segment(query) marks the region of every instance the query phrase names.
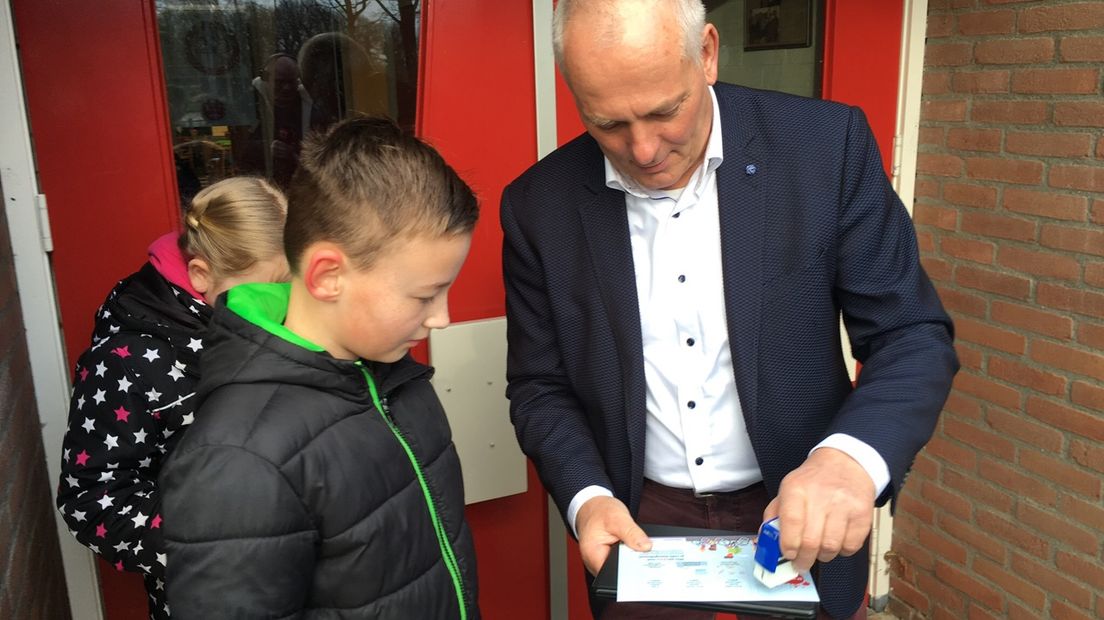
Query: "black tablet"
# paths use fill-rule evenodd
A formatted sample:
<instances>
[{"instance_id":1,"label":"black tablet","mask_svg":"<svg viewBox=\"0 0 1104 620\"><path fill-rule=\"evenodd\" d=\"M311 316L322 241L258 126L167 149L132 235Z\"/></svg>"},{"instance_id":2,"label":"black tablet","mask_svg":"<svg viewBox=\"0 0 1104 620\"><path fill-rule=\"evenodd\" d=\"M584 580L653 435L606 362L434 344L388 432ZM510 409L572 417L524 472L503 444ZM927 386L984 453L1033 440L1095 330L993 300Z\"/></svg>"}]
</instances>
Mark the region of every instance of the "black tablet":
<instances>
[{"instance_id":1,"label":"black tablet","mask_svg":"<svg viewBox=\"0 0 1104 620\"><path fill-rule=\"evenodd\" d=\"M745 614L776 618L797 619L816 619L818 603L813 602L782 602L776 601L754 602L742 601L698 602L655 602L650 604L735 614ZM618 555L619 545L615 545L611 550L611 554L594 580L591 588L594 595L603 600L616 601L617 594ZM715 530L658 525L640 525L649 536L726 536L739 535L746 536L754 534Z\"/></svg>"}]
</instances>

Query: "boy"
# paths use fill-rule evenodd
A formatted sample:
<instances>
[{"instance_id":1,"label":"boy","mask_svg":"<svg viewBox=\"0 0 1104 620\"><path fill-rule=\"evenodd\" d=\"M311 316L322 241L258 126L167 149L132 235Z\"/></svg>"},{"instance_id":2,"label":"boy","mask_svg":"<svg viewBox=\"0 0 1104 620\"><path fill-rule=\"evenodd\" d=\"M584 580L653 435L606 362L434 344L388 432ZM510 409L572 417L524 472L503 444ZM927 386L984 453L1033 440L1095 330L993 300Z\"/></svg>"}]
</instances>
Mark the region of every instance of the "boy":
<instances>
[{"instance_id":1,"label":"boy","mask_svg":"<svg viewBox=\"0 0 1104 620\"><path fill-rule=\"evenodd\" d=\"M233 288L213 318L203 354L205 373L199 387L200 414L163 471L165 537L168 543L167 592L173 618L261 617L394 618L478 618L474 549L465 518L460 466L443 410L428 381L432 371L406 354L433 329L448 326L447 293L467 254L478 213L474 194L434 150L383 119L357 118L340 123L305 145L299 170L289 187L285 248L293 276L291 285L250 285Z\"/></svg>"}]
</instances>

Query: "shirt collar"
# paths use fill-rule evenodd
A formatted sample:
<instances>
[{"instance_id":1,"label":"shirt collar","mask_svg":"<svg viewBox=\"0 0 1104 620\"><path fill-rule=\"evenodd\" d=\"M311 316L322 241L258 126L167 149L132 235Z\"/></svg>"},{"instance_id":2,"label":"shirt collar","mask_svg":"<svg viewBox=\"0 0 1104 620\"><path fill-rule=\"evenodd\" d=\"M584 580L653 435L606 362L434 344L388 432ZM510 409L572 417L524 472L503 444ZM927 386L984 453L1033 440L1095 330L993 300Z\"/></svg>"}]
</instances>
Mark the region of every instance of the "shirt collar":
<instances>
[{"instance_id":1,"label":"shirt collar","mask_svg":"<svg viewBox=\"0 0 1104 620\"><path fill-rule=\"evenodd\" d=\"M696 194L700 194L705 185L704 180L717 169L723 161L723 147L720 115L718 102L713 86L708 86L712 104L712 120L704 158L705 166L698 166L687 185ZM606 186L638 197L655 199L676 198L684 190L651 190L639 186L635 181L619 172L607 157L603 156Z\"/></svg>"}]
</instances>

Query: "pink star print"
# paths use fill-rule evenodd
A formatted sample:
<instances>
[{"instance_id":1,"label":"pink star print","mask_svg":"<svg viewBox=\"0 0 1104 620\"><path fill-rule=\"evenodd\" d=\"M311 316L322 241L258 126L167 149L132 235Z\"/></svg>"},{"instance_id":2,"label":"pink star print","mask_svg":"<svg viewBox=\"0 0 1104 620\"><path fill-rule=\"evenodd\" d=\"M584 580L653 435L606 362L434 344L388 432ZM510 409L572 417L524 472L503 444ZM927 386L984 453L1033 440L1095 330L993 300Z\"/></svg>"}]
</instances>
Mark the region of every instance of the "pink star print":
<instances>
[{"instance_id":1,"label":"pink star print","mask_svg":"<svg viewBox=\"0 0 1104 620\"><path fill-rule=\"evenodd\" d=\"M116 414L117 421L127 422L130 412L126 410L121 406L113 412Z\"/></svg>"},{"instance_id":2,"label":"pink star print","mask_svg":"<svg viewBox=\"0 0 1104 620\"><path fill-rule=\"evenodd\" d=\"M76 461L78 465L85 466L90 456L84 449L76 457Z\"/></svg>"},{"instance_id":3,"label":"pink star print","mask_svg":"<svg viewBox=\"0 0 1104 620\"><path fill-rule=\"evenodd\" d=\"M150 529L159 528L162 521L161 515L157 514L154 518L151 523Z\"/></svg>"},{"instance_id":4,"label":"pink star print","mask_svg":"<svg viewBox=\"0 0 1104 620\"><path fill-rule=\"evenodd\" d=\"M107 530L105 526L102 523L97 526L96 531L96 536L101 538L105 538Z\"/></svg>"},{"instance_id":5,"label":"pink star print","mask_svg":"<svg viewBox=\"0 0 1104 620\"><path fill-rule=\"evenodd\" d=\"M124 566L122 561L120 559L114 566L116 570L120 572L124 571Z\"/></svg>"},{"instance_id":6,"label":"pink star print","mask_svg":"<svg viewBox=\"0 0 1104 620\"><path fill-rule=\"evenodd\" d=\"M86 379L90 371L86 368L81 368L81 369L79 373L82 383Z\"/></svg>"},{"instance_id":7,"label":"pink star print","mask_svg":"<svg viewBox=\"0 0 1104 620\"><path fill-rule=\"evenodd\" d=\"M112 350L112 352L121 358L125 358L131 355L129 351L129 345L125 345L127 346L118 347Z\"/></svg>"},{"instance_id":8,"label":"pink star print","mask_svg":"<svg viewBox=\"0 0 1104 620\"><path fill-rule=\"evenodd\" d=\"M160 420L161 416L160 412L155 411L151 413L151 415L154 419L159 420Z\"/></svg>"}]
</instances>

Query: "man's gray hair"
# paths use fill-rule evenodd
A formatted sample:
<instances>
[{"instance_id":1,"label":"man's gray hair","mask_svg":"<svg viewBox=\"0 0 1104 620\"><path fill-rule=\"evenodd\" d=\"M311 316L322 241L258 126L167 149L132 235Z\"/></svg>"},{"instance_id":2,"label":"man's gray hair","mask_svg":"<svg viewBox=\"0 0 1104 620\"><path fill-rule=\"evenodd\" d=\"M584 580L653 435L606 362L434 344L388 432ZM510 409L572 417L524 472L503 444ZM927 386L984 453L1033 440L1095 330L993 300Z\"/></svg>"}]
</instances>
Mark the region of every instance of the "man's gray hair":
<instances>
[{"instance_id":1,"label":"man's gray hair","mask_svg":"<svg viewBox=\"0 0 1104 620\"><path fill-rule=\"evenodd\" d=\"M685 57L697 64L701 62L701 49L703 42L702 36L706 21L705 17L706 13L702 0L658 0L658 3L672 3L676 24L682 35ZM608 13L620 0L559 0L554 11L553 22L553 49L556 63L564 73L564 48L563 41L565 26L578 5L591 5L587 8L593 8L596 4L602 13Z\"/></svg>"}]
</instances>

